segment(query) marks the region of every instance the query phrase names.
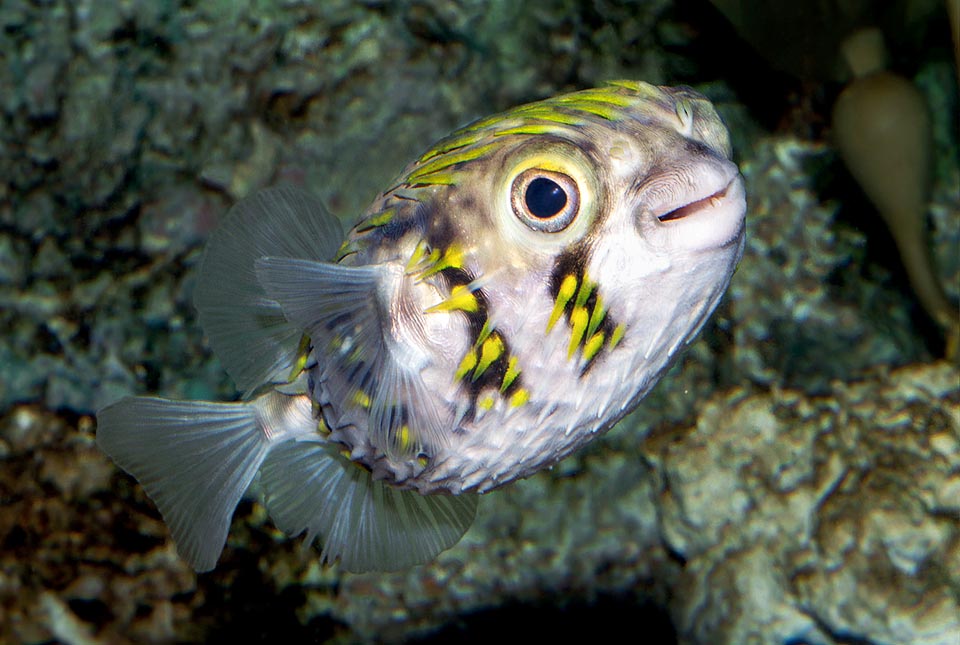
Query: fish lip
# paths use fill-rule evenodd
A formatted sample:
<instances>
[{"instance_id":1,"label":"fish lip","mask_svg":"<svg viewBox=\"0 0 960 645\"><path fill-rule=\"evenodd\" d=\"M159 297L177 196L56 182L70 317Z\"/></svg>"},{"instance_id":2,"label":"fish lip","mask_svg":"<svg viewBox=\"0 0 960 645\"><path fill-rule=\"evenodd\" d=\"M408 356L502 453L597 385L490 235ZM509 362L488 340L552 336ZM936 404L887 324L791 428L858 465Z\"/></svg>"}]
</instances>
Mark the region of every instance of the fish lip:
<instances>
[{"instance_id":1,"label":"fish lip","mask_svg":"<svg viewBox=\"0 0 960 645\"><path fill-rule=\"evenodd\" d=\"M683 203L666 204L648 211L648 220L657 234L665 236L673 244L693 250L724 247L742 237L745 224L746 201L743 179L736 165L731 162L726 162L721 165L711 164L700 169L702 180L697 182L696 188Z\"/></svg>"}]
</instances>

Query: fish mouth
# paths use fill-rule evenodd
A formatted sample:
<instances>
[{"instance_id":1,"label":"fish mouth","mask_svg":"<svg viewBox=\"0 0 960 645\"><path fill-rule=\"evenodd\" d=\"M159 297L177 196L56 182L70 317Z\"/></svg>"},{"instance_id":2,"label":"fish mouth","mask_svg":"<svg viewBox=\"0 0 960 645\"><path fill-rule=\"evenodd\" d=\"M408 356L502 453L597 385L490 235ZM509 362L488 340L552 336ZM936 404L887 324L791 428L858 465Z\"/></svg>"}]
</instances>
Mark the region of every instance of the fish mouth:
<instances>
[{"instance_id":1,"label":"fish mouth","mask_svg":"<svg viewBox=\"0 0 960 645\"><path fill-rule=\"evenodd\" d=\"M651 209L650 214L654 216L654 227L666 235L672 243L691 249L707 249L726 245L738 239L743 234L746 206L743 180L734 163L727 162L717 167L712 164L700 168L699 181L686 192L687 199Z\"/></svg>"},{"instance_id":2,"label":"fish mouth","mask_svg":"<svg viewBox=\"0 0 960 645\"><path fill-rule=\"evenodd\" d=\"M728 193L730 191L735 180L731 180L728 184L718 191L662 214L656 216L660 222L666 222L678 220L687 217L699 215L708 210L721 208Z\"/></svg>"}]
</instances>

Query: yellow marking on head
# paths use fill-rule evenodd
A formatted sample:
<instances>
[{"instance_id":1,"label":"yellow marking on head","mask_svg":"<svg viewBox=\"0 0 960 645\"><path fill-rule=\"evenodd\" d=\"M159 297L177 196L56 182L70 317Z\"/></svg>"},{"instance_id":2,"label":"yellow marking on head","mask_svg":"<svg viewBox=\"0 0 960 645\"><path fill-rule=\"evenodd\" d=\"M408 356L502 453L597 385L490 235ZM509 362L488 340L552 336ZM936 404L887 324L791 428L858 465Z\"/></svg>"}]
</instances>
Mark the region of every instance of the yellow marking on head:
<instances>
[{"instance_id":1,"label":"yellow marking on head","mask_svg":"<svg viewBox=\"0 0 960 645\"><path fill-rule=\"evenodd\" d=\"M451 137L441 141L436 145L421 156L418 161L422 164L436 157L476 143L480 141L482 136L468 130L465 130L458 133L454 133Z\"/></svg>"},{"instance_id":2,"label":"yellow marking on head","mask_svg":"<svg viewBox=\"0 0 960 645\"><path fill-rule=\"evenodd\" d=\"M564 104L564 106L590 114L610 121L614 121L623 117L623 110L614 106L588 100L582 101L571 101Z\"/></svg>"},{"instance_id":3,"label":"yellow marking on head","mask_svg":"<svg viewBox=\"0 0 960 645\"><path fill-rule=\"evenodd\" d=\"M385 225L392 220L396 213L395 209L391 208L383 211L382 212L359 223L356 228L357 232L362 232Z\"/></svg>"},{"instance_id":4,"label":"yellow marking on head","mask_svg":"<svg viewBox=\"0 0 960 645\"><path fill-rule=\"evenodd\" d=\"M477 404L480 409L485 410L489 410L493 408L495 401L493 397L489 395L486 395L478 400Z\"/></svg>"},{"instance_id":5,"label":"yellow marking on head","mask_svg":"<svg viewBox=\"0 0 960 645\"><path fill-rule=\"evenodd\" d=\"M504 350L504 344L502 338L497 334L492 334L482 343L480 358L473 373L473 381L477 380L490 366L494 362L501 356Z\"/></svg>"},{"instance_id":6,"label":"yellow marking on head","mask_svg":"<svg viewBox=\"0 0 960 645\"><path fill-rule=\"evenodd\" d=\"M518 356L510 356L508 363L507 369L505 373L499 390L501 394L507 390L514 381L520 372L518 365Z\"/></svg>"},{"instance_id":7,"label":"yellow marking on head","mask_svg":"<svg viewBox=\"0 0 960 645\"><path fill-rule=\"evenodd\" d=\"M427 176L457 164L476 160L500 145L498 144L489 144L475 147L467 147L436 156L423 163L407 176L405 181L412 184Z\"/></svg>"},{"instance_id":8,"label":"yellow marking on head","mask_svg":"<svg viewBox=\"0 0 960 645\"><path fill-rule=\"evenodd\" d=\"M547 324L546 331L548 334L559 319L565 309L566 305L573 296L577 288L577 277L573 274L567 274L561 283L555 302L554 306Z\"/></svg>"},{"instance_id":9,"label":"yellow marking on head","mask_svg":"<svg viewBox=\"0 0 960 645\"><path fill-rule=\"evenodd\" d=\"M572 311L570 316L571 330L571 336L568 351L568 360L573 357L584 335L588 322L588 315L586 309L582 307L575 307Z\"/></svg>"},{"instance_id":10,"label":"yellow marking on head","mask_svg":"<svg viewBox=\"0 0 960 645\"><path fill-rule=\"evenodd\" d=\"M425 310L425 313L460 311L474 313L479 310L479 304L477 299L467 286L463 285L456 285L451 290L450 296L445 300Z\"/></svg>"},{"instance_id":11,"label":"yellow marking on head","mask_svg":"<svg viewBox=\"0 0 960 645\"><path fill-rule=\"evenodd\" d=\"M603 307L602 296L598 291L595 301L595 305L591 314L586 333L588 337L593 336L597 329L604 319L606 312Z\"/></svg>"},{"instance_id":12,"label":"yellow marking on head","mask_svg":"<svg viewBox=\"0 0 960 645\"><path fill-rule=\"evenodd\" d=\"M614 349L623 337L625 332L625 325L622 323L616 326L611 335L609 349Z\"/></svg>"},{"instance_id":13,"label":"yellow marking on head","mask_svg":"<svg viewBox=\"0 0 960 645\"><path fill-rule=\"evenodd\" d=\"M429 459L425 456L422 455L417 458L419 465L424 467L428 465L429 463Z\"/></svg>"},{"instance_id":14,"label":"yellow marking on head","mask_svg":"<svg viewBox=\"0 0 960 645\"><path fill-rule=\"evenodd\" d=\"M621 94L608 88L593 88L558 97L558 98L551 100L561 105L578 105L585 102L589 103L593 102L610 105L621 108L629 107L635 103L635 99Z\"/></svg>"},{"instance_id":15,"label":"yellow marking on head","mask_svg":"<svg viewBox=\"0 0 960 645\"><path fill-rule=\"evenodd\" d=\"M428 246L424 240L420 240L417 244L408 261L405 268L406 273L412 273L417 265L426 257Z\"/></svg>"},{"instance_id":16,"label":"yellow marking on head","mask_svg":"<svg viewBox=\"0 0 960 645\"><path fill-rule=\"evenodd\" d=\"M578 126L583 124L583 118L562 110L553 105L545 105L538 103L536 104L522 106L514 111L514 115L527 119L533 119L565 125L569 125Z\"/></svg>"},{"instance_id":17,"label":"yellow marking on head","mask_svg":"<svg viewBox=\"0 0 960 645\"><path fill-rule=\"evenodd\" d=\"M587 314L587 310L582 307L574 307L570 314L570 344L567 348L567 358L570 359L576 353L584 334L587 330L587 324L589 317Z\"/></svg>"},{"instance_id":18,"label":"yellow marking on head","mask_svg":"<svg viewBox=\"0 0 960 645\"><path fill-rule=\"evenodd\" d=\"M556 132L557 126L550 124L527 124L494 131L493 135L497 137L501 136L516 135L537 135L550 134Z\"/></svg>"},{"instance_id":19,"label":"yellow marking on head","mask_svg":"<svg viewBox=\"0 0 960 645\"><path fill-rule=\"evenodd\" d=\"M509 404L510 404L510 407L515 408L519 407L523 405L529 401L530 395L528 391L524 388L520 388L511 396Z\"/></svg>"},{"instance_id":20,"label":"yellow marking on head","mask_svg":"<svg viewBox=\"0 0 960 645\"><path fill-rule=\"evenodd\" d=\"M599 351L603 347L604 337L603 331L589 336L589 338L584 345L583 354L584 361L590 361Z\"/></svg>"},{"instance_id":21,"label":"yellow marking on head","mask_svg":"<svg viewBox=\"0 0 960 645\"><path fill-rule=\"evenodd\" d=\"M357 243L348 239L345 239L340 246L334 257L334 262L339 262L347 256L357 252L360 247Z\"/></svg>"},{"instance_id":22,"label":"yellow marking on head","mask_svg":"<svg viewBox=\"0 0 960 645\"><path fill-rule=\"evenodd\" d=\"M465 355L461 361L454 375L454 380L460 380L464 378L466 374L472 370L477 363L477 357L475 349L471 348Z\"/></svg>"},{"instance_id":23,"label":"yellow marking on head","mask_svg":"<svg viewBox=\"0 0 960 645\"><path fill-rule=\"evenodd\" d=\"M589 279L586 273L584 273L583 279L576 297L575 304L576 307L583 307L592 292L594 285Z\"/></svg>"},{"instance_id":24,"label":"yellow marking on head","mask_svg":"<svg viewBox=\"0 0 960 645\"><path fill-rule=\"evenodd\" d=\"M415 180L407 182L409 185L422 187L426 186L441 185L456 185L458 182L458 175L454 172L446 172L439 171L420 176Z\"/></svg>"},{"instance_id":25,"label":"yellow marking on head","mask_svg":"<svg viewBox=\"0 0 960 645\"><path fill-rule=\"evenodd\" d=\"M422 271L419 277L422 279L429 277L449 268L455 268L459 269L463 268L464 260L464 250L460 245L452 244L444 250L442 257L438 249L434 249L430 254L429 260L432 265Z\"/></svg>"},{"instance_id":26,"label":"yellow marking on head","mask_svg":"<svg viewBox=\"0 0 960 645\"><path fill-rule=\"evenodd\" d=\"M492 326L488 320L486 320L479 334L474 347L479 347L488 337L493 331Z\"/></svg>"}]
</instances>

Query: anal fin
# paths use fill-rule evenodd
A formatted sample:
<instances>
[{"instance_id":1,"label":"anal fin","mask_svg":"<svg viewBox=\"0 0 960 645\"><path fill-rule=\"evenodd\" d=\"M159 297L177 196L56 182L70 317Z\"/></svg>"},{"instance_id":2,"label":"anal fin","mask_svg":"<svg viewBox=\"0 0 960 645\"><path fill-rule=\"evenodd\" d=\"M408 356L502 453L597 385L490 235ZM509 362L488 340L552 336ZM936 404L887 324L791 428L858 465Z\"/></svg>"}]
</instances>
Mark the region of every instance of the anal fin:
<instances>
[{"instance_id":1,"label":"anal fin","mask_svg":"<svg viewBox=\"0 0 960 645\"><path fill-rule=\"evenodd\" d=\"M327 562L339 561L341 567L348 571L395 570L427 562L441 552L457 543L475 519L478 495L421 495L415 491L395 489L379 481L373 481L370 473L341 455L337 445L308 441L291 441L280 445L270 453L261 470L261 482L265 495L265 503L275 524L287 534L296 535L306 532L307 545L317 539L322 543L322 558Z\"/></svg>"}]
</instances>

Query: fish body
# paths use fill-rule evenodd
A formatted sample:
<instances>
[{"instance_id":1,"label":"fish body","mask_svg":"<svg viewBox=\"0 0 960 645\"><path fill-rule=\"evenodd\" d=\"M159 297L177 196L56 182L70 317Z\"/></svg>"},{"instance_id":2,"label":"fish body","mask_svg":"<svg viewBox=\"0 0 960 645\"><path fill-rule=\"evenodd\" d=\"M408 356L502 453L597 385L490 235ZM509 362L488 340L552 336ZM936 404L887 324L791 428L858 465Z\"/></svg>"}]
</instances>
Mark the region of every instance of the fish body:
<instances>
[{"instance_id":1,"label":"fish body","mask_svg":"<svg viewBox=\"0 0 960 645\"><path fill-rule=\"evenodd\" d=\"M313 196L288 187L263 191L237 204L210 240L198 280L196 304L211 345L246 396L241 403L180 402L130 396L98 414L98 443L119 465L137 477L161 510L183 555L200 571L215 566L234 508L258 472L268 510L280 529L322 541L324 557L352 570L392 569L424 561L458 541L475 514L476 493L483 493L552 465L615 424L641 400L714 310L742 254L745 204L742 180L730 157L729 136L708 100L688 88L663 88L626 80L520 107L459 129L422 155L374 203L346 236Z\"/></svg>"}]
</instances>

